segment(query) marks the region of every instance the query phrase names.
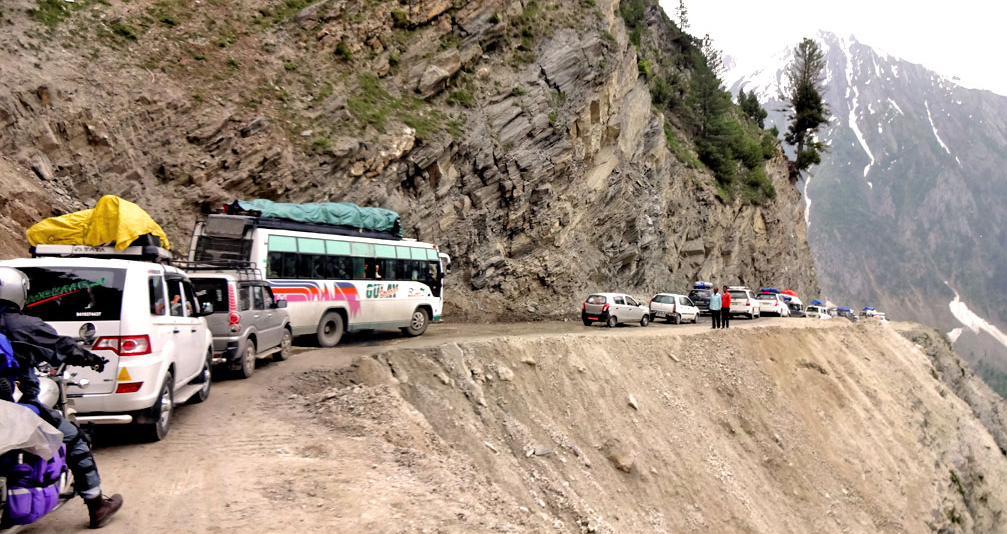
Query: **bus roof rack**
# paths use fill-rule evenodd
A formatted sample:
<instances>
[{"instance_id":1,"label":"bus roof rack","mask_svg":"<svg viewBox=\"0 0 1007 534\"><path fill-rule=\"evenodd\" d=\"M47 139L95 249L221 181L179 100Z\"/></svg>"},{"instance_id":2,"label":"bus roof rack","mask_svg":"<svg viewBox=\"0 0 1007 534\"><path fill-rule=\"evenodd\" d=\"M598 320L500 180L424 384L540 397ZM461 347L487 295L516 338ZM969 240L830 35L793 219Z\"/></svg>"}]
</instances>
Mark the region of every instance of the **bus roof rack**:
<instances>
[{"instance_id":1,"label":"bus roof rack","mask_svg":"<svg viewBox=\"0 0 1007 534\"><path fill-rule=\"evenodd\" d=\"M206 220L204 231L207 235L217 237L242 238L246 230L256 228L310 232L332 235L339 235L399 241L405 240L400 236L396 235L392 232L310 222L303 222L277 218L247 215L209 214Z\"/></svg>"},{"instance_id":2,"label":"bus roof rack","mask_svg":"<svg viewBox=\"0 0 1007 534\"><path fill-rule=\"evenodd\" d=\"M100 246L49 244L40 244L29 248L30 255L35 258L50 257L61 257L65 258L80 257L108 259L120 259L152 262L157 263L172 263L172 254L167 250L158 246L146 245L129 246L122 250L117 250L112 246Z\"/></svg>"}]
</instances>

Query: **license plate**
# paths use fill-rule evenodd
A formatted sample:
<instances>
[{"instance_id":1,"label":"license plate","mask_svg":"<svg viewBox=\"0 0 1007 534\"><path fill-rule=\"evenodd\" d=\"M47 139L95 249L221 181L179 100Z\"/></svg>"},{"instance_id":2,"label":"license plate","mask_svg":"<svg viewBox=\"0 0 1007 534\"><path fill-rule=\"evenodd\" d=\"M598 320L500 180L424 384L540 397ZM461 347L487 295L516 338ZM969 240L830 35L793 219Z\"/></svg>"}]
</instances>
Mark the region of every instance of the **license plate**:
<instances>
[{"instance_id":1,"label":"license plate","mask_svg":"<svg viewBox=\"0 0 1007 534\"><path fill-rule=\"evenodd\" d=\"M598 320L598 317L593 317L589 316L588 319L591 320Z\"/></svg>"},{"instance_id":2,"label":"license plate","mask_svg":"<svg viewBox=\"0 0 1007 534\"><path fill-rule=\"evenodd\" d=\"M655 316L660 317L664 317L666 314L666 312L660 311L656 311L655 314Z\"/></svg>"}]
</instances>

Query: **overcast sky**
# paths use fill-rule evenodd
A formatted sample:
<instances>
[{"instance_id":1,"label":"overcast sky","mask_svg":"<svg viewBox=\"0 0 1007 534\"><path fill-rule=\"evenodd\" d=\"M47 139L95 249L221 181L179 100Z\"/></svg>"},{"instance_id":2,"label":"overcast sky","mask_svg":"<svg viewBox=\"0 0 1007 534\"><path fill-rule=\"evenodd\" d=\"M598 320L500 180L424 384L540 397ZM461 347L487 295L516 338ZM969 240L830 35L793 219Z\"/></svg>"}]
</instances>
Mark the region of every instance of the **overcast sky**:
<instances>
[{"instance_id":1,"label":"overcast sky","mask_svg":"<svg viewBox=\"0 0 1007 534\"><path fill-rule=\"evenodd\" d=\"M804 36L813 37L819 28L846 37L852 34L860 42L911 62L921 64L943 76L960 78L960 85L990 90L1007 95L1007 24L1007 3L1002 0L901 1L887 0L851 0L841 1L789 0L758 1L746 0L685 0L690 26L688 32L698 37L708 33L713 38L715 46L744 65L759 66L761 61L788 45L795 44ZM659 0L668 15L675 21L678 0Z\"/></svg>"}]
</instances>

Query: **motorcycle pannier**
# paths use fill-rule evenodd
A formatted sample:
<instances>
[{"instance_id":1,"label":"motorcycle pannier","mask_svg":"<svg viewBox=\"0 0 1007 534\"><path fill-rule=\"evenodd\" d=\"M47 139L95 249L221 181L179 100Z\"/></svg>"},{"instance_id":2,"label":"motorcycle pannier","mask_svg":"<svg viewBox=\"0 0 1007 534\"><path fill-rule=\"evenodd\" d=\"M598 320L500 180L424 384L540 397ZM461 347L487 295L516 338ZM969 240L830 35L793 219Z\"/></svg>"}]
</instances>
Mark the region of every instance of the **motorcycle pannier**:
<instances>
[{"instance_id":1,"label":"motorcycle pannier","mask_svg":"<svg viewBox=\"0 0 1007 534\"><path fill-rule=\"evenodd\" d=\"M8 452L0 456L0 476L6 477L6 499L0 527L29 524L39 520L58 505L61 477L67 470L65 445L61 445L57 453L48 461L32 454L15 451Z\"/></svg>"}]
</instances>

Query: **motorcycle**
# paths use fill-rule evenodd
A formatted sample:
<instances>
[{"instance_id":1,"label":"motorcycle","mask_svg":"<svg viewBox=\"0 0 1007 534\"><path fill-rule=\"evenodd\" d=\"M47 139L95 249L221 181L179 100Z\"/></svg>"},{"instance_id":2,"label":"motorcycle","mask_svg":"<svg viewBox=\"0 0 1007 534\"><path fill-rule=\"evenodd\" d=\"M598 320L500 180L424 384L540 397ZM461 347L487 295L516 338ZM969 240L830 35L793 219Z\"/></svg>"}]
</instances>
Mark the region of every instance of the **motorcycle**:
<instances>
[{"instance_id":1,"label":"motorcycle","mask_svg":"<svg viewBox=\"0 0 1007 534\"><path fill-rule=\"evenodd\" d=\"M49 363L43 362L35 367L39 380L40 392L38 396L38 403L61 413L64 418L74 423L76 411L67 397L66 390L68 386L75 386L84 389L90 384L87 379L75 379L77 373L67 371L65 362L54 369ZM30 523L17 525L11 524L7 516L9 491L7 478L0 472L0 512L3 512L3 518L0 522L0 534L12 534L36 522L44 516L38 517ZM58 481L58 495L56 503L45 515L49 515L75 497L76 493L72 475L68 469L63 469ZM23 350L49 350L31 344L11 341L16 351L19 347ZM15 402L19 399L21 393L15 390L14 395ZM0 455L10 451L0 449Z\"/></svg>"}]
</instances>

